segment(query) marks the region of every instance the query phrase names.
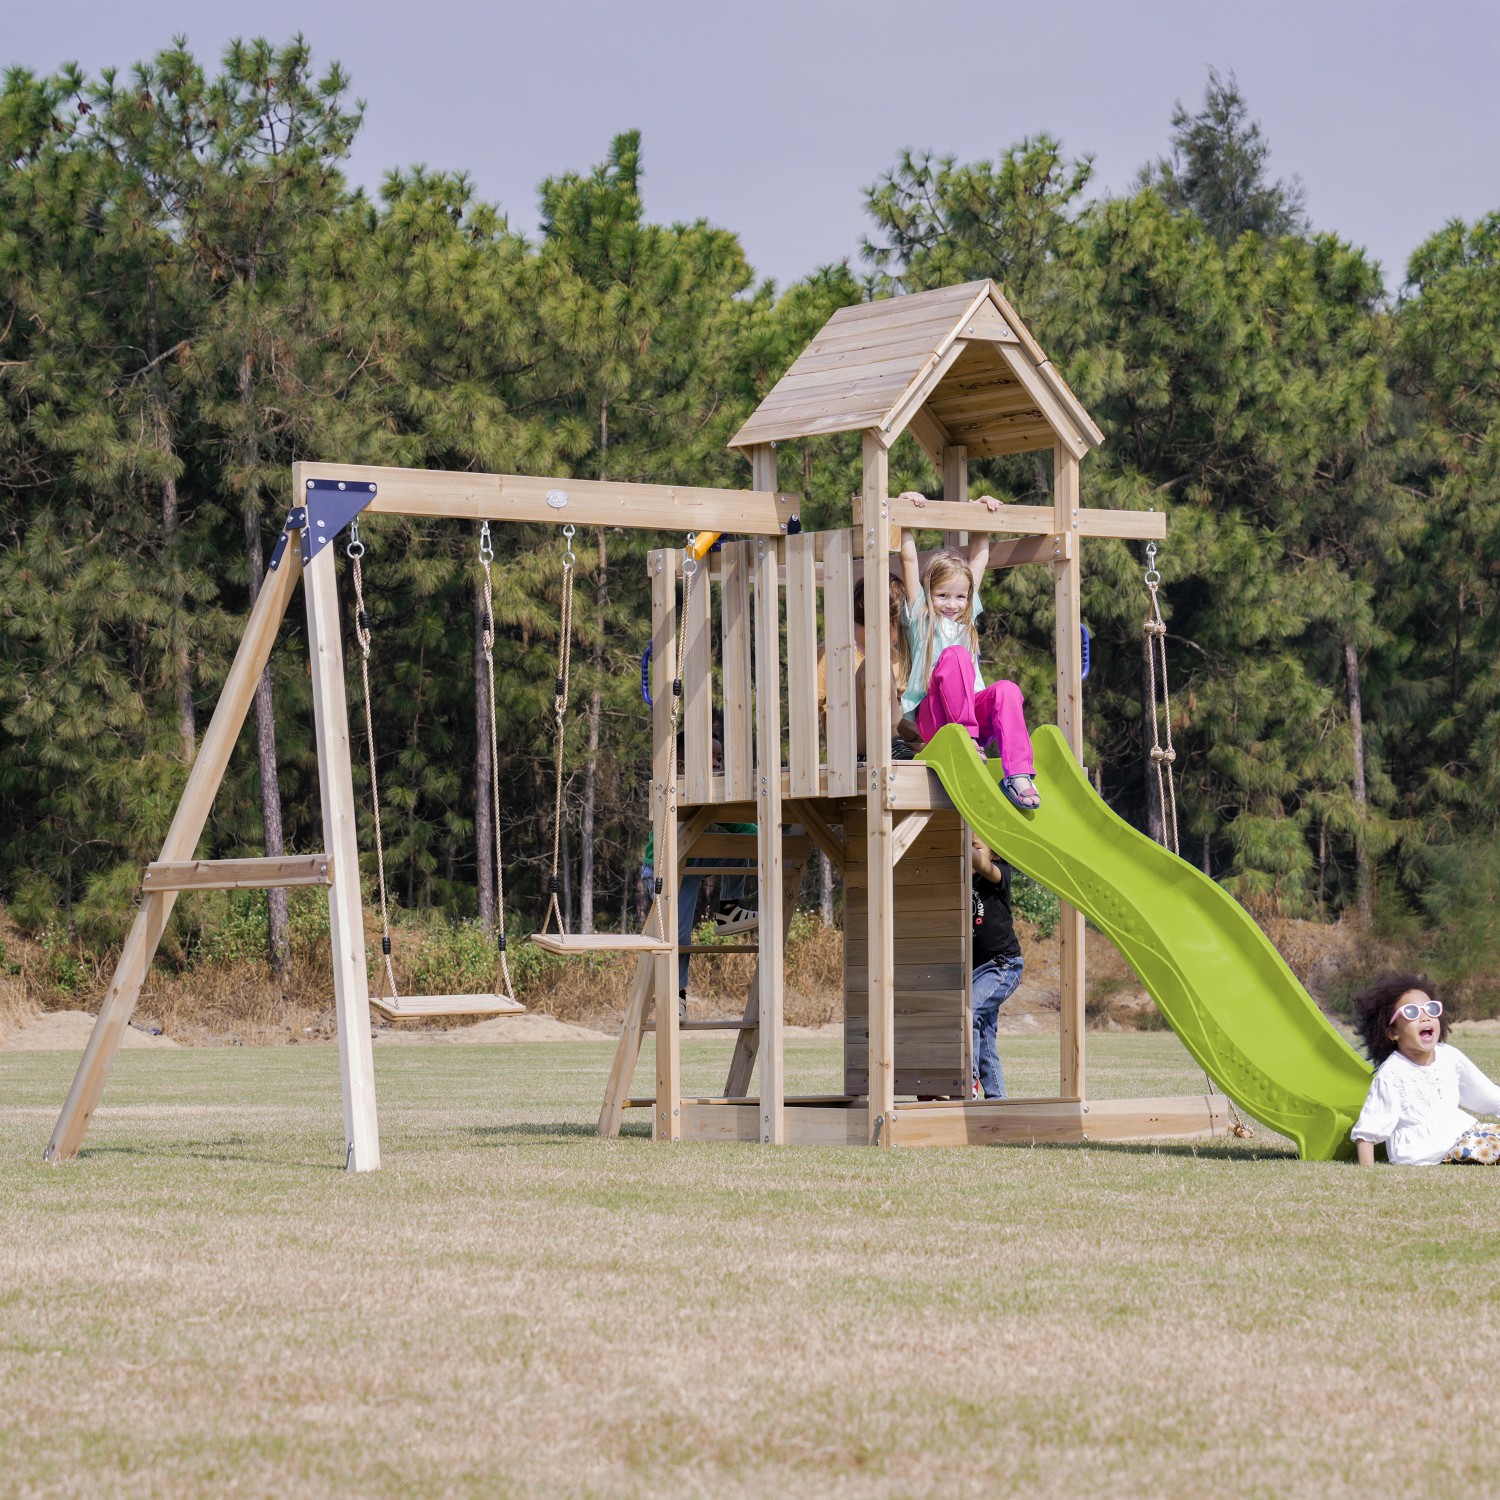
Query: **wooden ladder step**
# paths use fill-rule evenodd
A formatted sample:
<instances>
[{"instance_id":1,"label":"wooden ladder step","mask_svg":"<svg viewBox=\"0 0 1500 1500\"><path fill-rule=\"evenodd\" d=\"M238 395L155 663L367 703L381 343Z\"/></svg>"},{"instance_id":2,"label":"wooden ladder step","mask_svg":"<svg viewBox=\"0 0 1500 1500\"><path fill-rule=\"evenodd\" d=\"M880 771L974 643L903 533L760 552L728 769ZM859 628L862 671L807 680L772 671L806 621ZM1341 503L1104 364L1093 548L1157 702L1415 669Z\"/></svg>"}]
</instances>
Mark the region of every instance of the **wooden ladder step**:
<instances>
[{"instance_id":1,"label":"wooden ladder step","mask_svg":"<svg viewBox=\"0 0 1500 1500\"><path fill-rule=\"evenodd\" d=\"M614 952L659 953L670 952L671 945L644 934L625 934L603 933L568 935L548 933L531 935L530 942L544 950L562 956L577 956L586 954Z\"/></svg>"},{"instance_id":2,"label":"wooden ladder step","mask_svg":"<svg viewBox=\"0 0 1500 1500\"><path fill-rule=\"evenodd\" d=\"M788 1106L834 1107L858 1105L864 1102L863 1097L844 1094L786 1096L784 1103ZM759 1106L759 1096L723 1096L695 1097L683 1096L682 1103L688 1105L734 1106L739 1105ZM624 1108L653 1108L656 1103L655 1097L632 1097L625 1101Z\"/></svg>"},{"instance_id":3,"label":"wooden ladder step","mask_svg":"<svg viewBox=\"0 0 1500 1500\"><path fill-rule=\"evenodd\" d=\"M757 944L701 943L694 943L681 946L678 952L716 954L738 954L743 953L758 954L759 948Z\"/></svg>"},{"instance_id":4,"label":"wooden ladder step","mask_svg":"<svg viewBox=\"0 0 1500 1500\"><path fill-rule=\"evenodd\" d=\"M678 1031L745 1031L758 1029L758 1020L746 1020L742 1018L710 1018L678 1022ZM645 1023L642 1029L649 1032L657 1029L654 1021Z\"/></svg>"},{"instance_id":5,"label":"wooden ladder step","mask_svg":"<svg viewBox=\"0 0 1500 1500\"><path fill-rule=\"evenodd\" d=\"M248 889L262 889L297 886L327 886L332 883L333 859L327 854L219 860L158 861L146 866L142 888L149 891Z\"/></svg>"},{"instance_id":6,"label":"wooden ladder step","mask_svg":"<svg viewBox=\"0 0 1500 1500\"><path fill-rule=\"evenodd\" d=\"M472 994L468 995L435 995L371 998L370 1003L372 1009L391 1019L403 1019L472 1016L493 1016L525 1013L526 1007L516 1000L497 994Z\"/></svg>"}]
</instances>

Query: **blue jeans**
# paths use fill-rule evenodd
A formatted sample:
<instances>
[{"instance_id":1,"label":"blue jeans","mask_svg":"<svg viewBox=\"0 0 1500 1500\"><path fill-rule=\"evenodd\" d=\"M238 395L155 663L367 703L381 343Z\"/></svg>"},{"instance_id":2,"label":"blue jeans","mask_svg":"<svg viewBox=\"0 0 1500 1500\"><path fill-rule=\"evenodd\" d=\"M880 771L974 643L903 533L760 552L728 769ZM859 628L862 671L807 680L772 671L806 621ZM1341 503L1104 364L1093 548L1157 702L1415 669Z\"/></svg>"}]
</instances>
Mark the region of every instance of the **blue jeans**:
<instances>
[{"instance_id":1,"label":"blue jeans","mask_svg":"<svg viewBox=\"0 0 1500 1500\"><path fill-rule=\"evenodd\" d=\"M703 877L690 872L694 866L724 865L737 862L690 858L687 863L687 870L680 880L678 898L678 989L685 990L688 985L690 955L686 950L693 937L694 917ZM745 876L730 876L723 878L720 889L720 899L738 901L743 898L748 882ZM651 865L643 865L642 872L648 891L653 883L653 871Z\"/></svg>"},{"instance_id":2,"label":"blue jeans","mask_svg":"<svg viewBox=\"0 0 1500 1500\"><path fill-rule=\"evenodd\" d=\"M1004 1098L1006 1094L1003 1072L998 1055L996 1041L999 1008L1015 991L1021 980L1024 968L1023 957L1018 956L990 961L975 969L972 978L972 1016L975 1074L987 1099Z\"/></svg>"}]
</instances>

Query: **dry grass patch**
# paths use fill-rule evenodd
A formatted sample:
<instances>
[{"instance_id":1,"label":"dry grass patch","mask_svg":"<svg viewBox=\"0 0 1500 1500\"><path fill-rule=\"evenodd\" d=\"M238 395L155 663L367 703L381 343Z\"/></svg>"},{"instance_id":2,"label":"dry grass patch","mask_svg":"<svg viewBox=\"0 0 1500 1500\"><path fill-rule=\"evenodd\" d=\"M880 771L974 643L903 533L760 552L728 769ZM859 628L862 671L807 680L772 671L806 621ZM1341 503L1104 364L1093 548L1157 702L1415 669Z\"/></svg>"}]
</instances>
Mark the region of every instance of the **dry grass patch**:
<instances>
[{"instance_id":1,"label":"dry grass patch","mask_svg":"<svg viewBox=\"0 0 1500 1500\"><path fill-rule=\"evenodd\" d=\"M74 1062L61 1054L0 1055L1 1463L12 1493L131 1496L209 1494L417 1496L714 1494L1128 1496L1439 1496L1490 1491L1500 1448L1493 1424L1473 1420L1475 1381L1500 1350L1500 1323L1487 1292L1500 1174L1298 1164L1275 1138L1171 1147L864 1152L600 1142L589 1133L612 1048L602 1043L505 1048L407 1046L376 1054L386 1170L352 1180L342 1172L337 1055L331 1047L122 1055L79 1164L46 1169L37 1160ZM1171 1036L1103 1036L1090 1043L1091 1086L1100 1094L1192 1091L1199 1075ZM1055 1080L1055 1042L1008 1038L1005 1066L1018 1088L1043 1091ZM793 1088L813 1087L839 1064L837 1044L802 1040L787 1046ZM716 1041L685 1049L686 1088L720 1077L729 1049ZM1492 1073L1500 1068L1500 1033L1457 1038Z\"/></svg>"}]
</instances>

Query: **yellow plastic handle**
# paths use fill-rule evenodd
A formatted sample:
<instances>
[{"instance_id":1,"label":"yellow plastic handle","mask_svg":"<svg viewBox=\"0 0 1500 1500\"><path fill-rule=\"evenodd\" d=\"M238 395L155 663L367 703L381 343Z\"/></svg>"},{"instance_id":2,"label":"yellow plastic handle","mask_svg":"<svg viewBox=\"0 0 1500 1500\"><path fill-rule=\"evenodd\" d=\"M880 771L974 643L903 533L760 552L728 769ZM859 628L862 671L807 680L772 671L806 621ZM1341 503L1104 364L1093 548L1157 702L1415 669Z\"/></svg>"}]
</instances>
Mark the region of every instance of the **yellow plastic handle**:
<instances>
[{"instance_id":1,"label":"yellow plastic handle","mask_svg":"<svg viewBox=\"0 0 1500 1500\"><path fill-rule=\"evenodd\" d=\"M715 532L699 532L695 537L688 551L692 559L701 561L705 557L723 533Z\"/></svg>"}]
</instances>

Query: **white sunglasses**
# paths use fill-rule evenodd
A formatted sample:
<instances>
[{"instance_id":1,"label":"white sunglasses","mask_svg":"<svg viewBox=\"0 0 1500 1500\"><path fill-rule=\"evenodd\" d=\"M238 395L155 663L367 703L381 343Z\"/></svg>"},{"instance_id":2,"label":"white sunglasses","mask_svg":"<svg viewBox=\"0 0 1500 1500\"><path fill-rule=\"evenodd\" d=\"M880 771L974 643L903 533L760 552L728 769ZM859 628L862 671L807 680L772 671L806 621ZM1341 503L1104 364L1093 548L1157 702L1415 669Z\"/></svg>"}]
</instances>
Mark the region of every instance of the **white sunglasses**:
<instances>
[{"instance_id":1,"label":"white sunglasses","mask_svg":"<svg viewBox=\"0 0 1500 1500\"><path fill-rule=\"evenodd\" d=\"M1407 1003L1398 1006L1391 1017L1392 1024L1399 1018L1414 1020L1423 1015L1434 1018L1440 1017L1443 1013L1443 1004L1440 1000L1430 999L1422 1003Z\"/></svg>"}]
</instances>

